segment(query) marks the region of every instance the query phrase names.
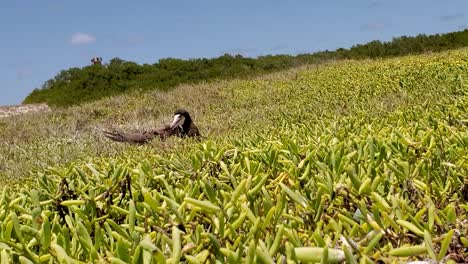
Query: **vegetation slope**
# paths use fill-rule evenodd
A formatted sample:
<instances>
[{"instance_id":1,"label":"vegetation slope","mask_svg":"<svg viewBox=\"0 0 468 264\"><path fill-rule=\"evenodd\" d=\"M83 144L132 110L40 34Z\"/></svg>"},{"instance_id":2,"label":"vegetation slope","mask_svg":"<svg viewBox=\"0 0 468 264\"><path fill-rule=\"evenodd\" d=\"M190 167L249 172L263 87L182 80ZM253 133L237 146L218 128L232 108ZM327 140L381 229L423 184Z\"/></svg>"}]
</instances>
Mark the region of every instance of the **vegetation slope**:
<instances>
[{"instance_id":1,"label":"vegetation slope","mask_svg":"<svg viewBox=\"0 0 468 264\"><path fill-rule=\"evenodd\" d=\"M53 78L45 82L41 89L37 89L25 98L24 103L46 103L51 106L67 107L119 94L131 92L139 93L150 90L167 90L181 84L191 84L214 80L250 77L308 64L318 64L324 61L343 59L358 59L391 57L428 52L439 52L468 46L468 29L462 31L431 35L422 34L412 37L402 36L387 42L374 41L361 45L356 45L348 49L338 49L334 51L317 52L312 54L262 56L255 58L246 58L239 55L234 56L226 54L217 58L184 60L171 58L162 59L155 63L142 65L117 58L111 59L108 64L93 65L81 68L72 68L62 71Z\"/></svg>"},{"instance_id":2,"label":"vegetation slope","mask_svg":"<svg viewBox=\"0 0 468 264\"><path fill-rule=\"evenodd\" d=\"M0 148L3 178L12 182L4 189L0 198L0 256L3 261L74 263L78 262L125 263L185 262L189 263L222 262L236 263L313 262L333 263L345 260L349 263L395 262L418 259L462 262L468 260L468 156L467 107L468 49L437 54L401 57L395 59L333 62L320 66L304 67L251 80L235 80L180 86L171 91L121 96L44 114L12 118L1 123L0 131L3 142ZM206 138L200 142L175 138L164 142L156 141L147 146L128 146L107 141L99 134L102 128L116 127L127 130L143 130L170 119L170 113L179 106L188 108ZM24 171L32 170L32 177L22 177L22 184L14 184Z\"/></svg>"}]
</instances>

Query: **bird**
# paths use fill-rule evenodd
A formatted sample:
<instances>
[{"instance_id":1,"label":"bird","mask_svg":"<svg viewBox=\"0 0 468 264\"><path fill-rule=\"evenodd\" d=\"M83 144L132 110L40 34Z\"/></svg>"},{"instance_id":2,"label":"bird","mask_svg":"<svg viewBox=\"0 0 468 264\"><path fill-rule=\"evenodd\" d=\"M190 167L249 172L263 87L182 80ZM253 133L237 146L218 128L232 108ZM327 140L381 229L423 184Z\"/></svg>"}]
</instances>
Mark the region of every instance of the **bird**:
<instances>
[{"instance_id":1,"label":"bird","mask_svg":"<svg viewBox=\"0 0 468 264\"><path fill-rule=\"evenodd\" d=\"M161 128L154 129L152 130L139 133L128 133L116 132L104 131L104 136L114 141L123 142L134 144L143 144L147 143L155 138L159 137L160 139L164 139L173 136L184 138L188 137L199 138L201 137L200 133L197 127L194 123L190 115L187 110L183 109L177 109L174 113L173 120L170 125L166 125Z\"/></svg>"}]
</instances>

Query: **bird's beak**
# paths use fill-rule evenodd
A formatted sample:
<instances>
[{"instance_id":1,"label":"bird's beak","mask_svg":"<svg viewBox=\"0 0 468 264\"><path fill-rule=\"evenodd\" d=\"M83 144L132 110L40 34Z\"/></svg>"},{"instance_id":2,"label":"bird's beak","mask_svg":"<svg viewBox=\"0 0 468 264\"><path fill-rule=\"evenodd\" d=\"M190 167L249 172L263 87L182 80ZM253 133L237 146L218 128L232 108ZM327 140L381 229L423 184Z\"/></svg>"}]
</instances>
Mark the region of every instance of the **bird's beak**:
<instances>
[{"instance_id":1,"label":"bird's beak","mask_svg":"<svg viewBox=\"0 0 468 264\"><path fill-rule=\"evenodd\" d=\"M176 116L175 114L173 121L170 126L171 129L173 129L177 127L182 125L184 121L184 117L182 115L178 114Z\"/></svg>"}]
</instances>

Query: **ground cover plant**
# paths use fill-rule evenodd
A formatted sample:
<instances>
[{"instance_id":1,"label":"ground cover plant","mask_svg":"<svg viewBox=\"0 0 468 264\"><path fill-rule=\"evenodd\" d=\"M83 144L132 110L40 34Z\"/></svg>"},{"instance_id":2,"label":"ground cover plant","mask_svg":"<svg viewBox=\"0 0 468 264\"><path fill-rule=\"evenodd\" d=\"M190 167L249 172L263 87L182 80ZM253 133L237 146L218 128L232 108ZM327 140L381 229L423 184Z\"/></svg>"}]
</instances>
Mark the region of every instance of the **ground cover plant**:
<instances>
[{"instance_id":1,"label":"ground cover plant","mask_svg":"<svg viewBox=\"0 0 468 264\"><path fill-rule=\"evenodd\" d=\"M468 258L468 130L468 83L468 49L437 54L412 56L384 60L332 62L326 65L305 67L251 80L238 80L179 87L166 93L154 92L142 95L125 95L63 110L2 120L0 131L3 142L0 147L2 178L10 183L3 190L0 199L0 257L2 262L27 263L74 263L85 262L116 263L292 263L299 262L396 263L418 259L442 262L466 262ZM177 106L187 106L207 139L200 141L174 139L145 146L128 146L106 141L100 135L100 129L109 126L138 130L165 121Z\"/></svg>"}]
</instances>

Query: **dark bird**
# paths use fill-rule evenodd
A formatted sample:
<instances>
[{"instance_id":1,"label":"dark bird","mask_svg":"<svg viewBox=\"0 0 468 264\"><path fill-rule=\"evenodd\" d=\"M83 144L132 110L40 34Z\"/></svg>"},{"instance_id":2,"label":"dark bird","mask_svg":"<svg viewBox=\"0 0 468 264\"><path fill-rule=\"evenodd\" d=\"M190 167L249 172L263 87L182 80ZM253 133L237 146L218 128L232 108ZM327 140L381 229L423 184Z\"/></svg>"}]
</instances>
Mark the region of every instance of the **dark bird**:
<instances>
[{"instance_id":1,"label":"dark bird","mask_svg":"<svg viewBox=\"0 0 468 264\"><path fill-rule=\"evenodd\" d=\"M114 132L104 131L104 134L106 137L119 142L124 142L136 144L143 144L148 142L157 137L164 139L171 136L184 137L193 137L197 138L201 137L198 129L192 120L188 112L184 109L179 109L175 111L173 120L170 125L165 125L164 127L140 133L128 133Z\"/></svg>"}]
</instances>

